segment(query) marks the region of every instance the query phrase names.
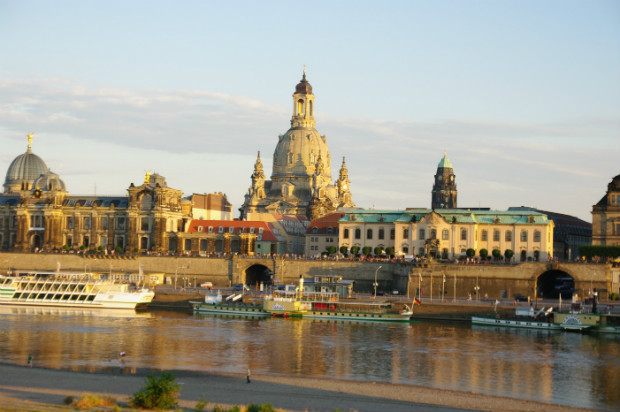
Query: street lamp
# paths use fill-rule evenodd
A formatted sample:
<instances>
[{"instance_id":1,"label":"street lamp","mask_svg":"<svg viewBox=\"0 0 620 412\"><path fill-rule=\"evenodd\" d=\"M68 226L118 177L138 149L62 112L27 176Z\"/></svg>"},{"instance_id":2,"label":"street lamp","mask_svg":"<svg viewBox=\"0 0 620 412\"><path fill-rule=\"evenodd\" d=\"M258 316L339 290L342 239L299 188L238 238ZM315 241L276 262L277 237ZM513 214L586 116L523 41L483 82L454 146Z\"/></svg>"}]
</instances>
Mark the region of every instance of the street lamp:
<instances>
[{"instance_id":1,"label":"street lamp","mask_svg":"<svg viewBox=\"0 0 620 412\"><path fill-rule=\"evenodd\" d=\"M376 300L377 292L377 285L378 287L377 279L377 275L378 271L383 267L381 266L380 266L376 269L375 274L375 278L373 286L374 286L374 297Z\"/></svg>"}]
</instances>

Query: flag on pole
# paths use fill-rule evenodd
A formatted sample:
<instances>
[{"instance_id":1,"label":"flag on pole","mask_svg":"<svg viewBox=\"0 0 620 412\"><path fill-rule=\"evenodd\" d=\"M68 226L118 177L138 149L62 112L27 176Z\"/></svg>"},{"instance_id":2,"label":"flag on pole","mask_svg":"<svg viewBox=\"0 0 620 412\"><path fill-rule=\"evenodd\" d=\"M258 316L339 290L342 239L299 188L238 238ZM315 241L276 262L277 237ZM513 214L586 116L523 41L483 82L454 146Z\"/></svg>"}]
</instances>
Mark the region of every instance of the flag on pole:
<instances>
[{"instance_id":1,"label":"flag on pole","mask_svg":"<svg viewBox=\"0 0 620 412\"><path fill-rule=\"evenodd\" d=\"M415 301L413 302L419 306L421 305L421 303L418 299L414 297L413 301Z\"/></svg>"}]
</instances>

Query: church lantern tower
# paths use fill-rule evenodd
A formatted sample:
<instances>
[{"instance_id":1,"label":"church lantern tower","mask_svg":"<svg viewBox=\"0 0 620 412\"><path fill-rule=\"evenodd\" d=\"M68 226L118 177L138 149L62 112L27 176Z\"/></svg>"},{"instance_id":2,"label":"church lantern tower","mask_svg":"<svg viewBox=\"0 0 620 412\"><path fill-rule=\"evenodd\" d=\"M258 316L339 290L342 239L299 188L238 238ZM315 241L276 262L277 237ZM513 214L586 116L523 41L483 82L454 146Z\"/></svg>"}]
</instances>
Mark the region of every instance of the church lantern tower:
<instances>
[{"instance_id":1,"label":"church lantern tower","mask_svg":"<svg viewBox=\"0 0 620 412\"><path fill-rule=\"evenodd\" d=\"M455 181L455 177L452 164L448 158L446 152L444 152L444 156L439 163L436 171L432 193L432 209L453 209L457 208L457 189Z\"/></svg>"}]
</instances>

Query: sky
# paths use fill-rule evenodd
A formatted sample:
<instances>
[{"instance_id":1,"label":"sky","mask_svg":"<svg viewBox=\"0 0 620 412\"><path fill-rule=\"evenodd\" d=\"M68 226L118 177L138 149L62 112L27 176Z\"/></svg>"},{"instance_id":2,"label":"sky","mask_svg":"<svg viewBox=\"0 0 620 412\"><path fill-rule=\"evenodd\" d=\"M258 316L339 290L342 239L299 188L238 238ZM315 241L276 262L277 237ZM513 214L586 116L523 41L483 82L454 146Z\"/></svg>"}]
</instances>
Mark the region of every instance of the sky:
<instances>
[{"instance_id":1,"label":"sky","mask_svg":"<svg viewBox=\"0 0 620 412\"><path fill-rule=\"evenodd\" d=\"M591 222L591 208L604 196L607 185L620 170L620 1L523 0L355 1L64 1L0 0L0 170L7 170L12 160L27 149L27 133L35 132L32 147L52 171L60 175L72 195L124 195L130 183L141 184L148 169L165 176L169 186L188 194L223 192L238 210L248 189L258 150L269 177L278 136L288 130L293 112L292 95L305 67L315 95L316 129L326 136L332 159L332 177L336 179L343 155L346 159L354 202L361 208L394 209L430 206L434 175L445 150L455 169L459 207L488 207L500 211L512 206L527 206L572 215Z\"/></svg>"}]
</instances>

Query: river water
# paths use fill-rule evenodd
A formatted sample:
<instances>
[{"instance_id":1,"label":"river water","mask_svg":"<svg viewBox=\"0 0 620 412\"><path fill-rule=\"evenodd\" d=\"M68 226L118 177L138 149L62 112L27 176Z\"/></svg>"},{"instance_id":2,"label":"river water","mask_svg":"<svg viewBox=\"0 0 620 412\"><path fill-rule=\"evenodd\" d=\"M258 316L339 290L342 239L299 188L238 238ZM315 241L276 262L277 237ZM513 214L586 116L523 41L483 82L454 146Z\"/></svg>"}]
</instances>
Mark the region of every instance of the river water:
<instances>
[{"instance_id":1,"label":"river water","mask_svg":"<svg viewBox=\"0 0 620 412\"><path fill-rule=\"evenodd\" d=\"M182 369L209 372L245 373L249 365L254 374L293 375L408 384L534 400L608 411L620 411L620 337L544 331L502 329L491 327L473 327L467 323L414 322L404 324L333 322L308 320L260 319L206 315L194 315L165 311L148 312L0 307L0 363L24 364L31 353L35 366L91 371L121 367L119 352L127 352L124 368Z\"/></svg>"}]
</instances>

